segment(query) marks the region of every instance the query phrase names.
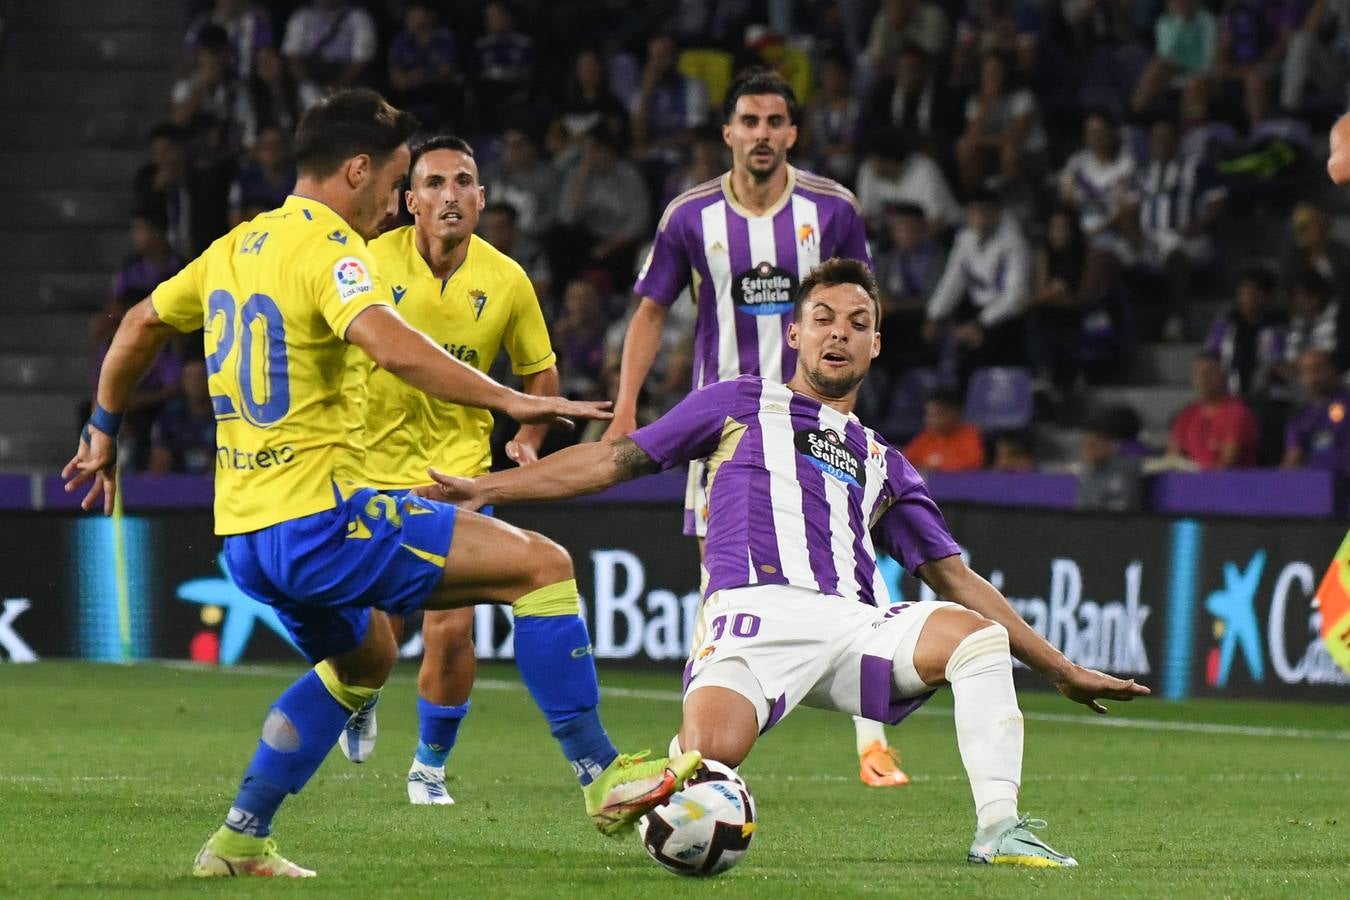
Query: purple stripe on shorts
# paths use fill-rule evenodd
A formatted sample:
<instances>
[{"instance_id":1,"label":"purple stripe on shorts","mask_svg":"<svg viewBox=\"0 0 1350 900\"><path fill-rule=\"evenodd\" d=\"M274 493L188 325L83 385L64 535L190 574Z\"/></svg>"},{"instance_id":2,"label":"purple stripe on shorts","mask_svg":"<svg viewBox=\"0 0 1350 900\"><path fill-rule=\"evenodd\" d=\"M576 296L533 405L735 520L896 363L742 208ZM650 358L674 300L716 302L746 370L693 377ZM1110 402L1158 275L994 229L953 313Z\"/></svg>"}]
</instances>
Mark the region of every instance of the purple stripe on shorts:
<instances>
[{"instance_id":1,"label":"purple stripe on shorts","mask_svg":"<svg viewBox=\"0 0 1350 900\"><path fill-rule=\"evenodd\" d=\"M767 721L760 731L761 735L768 731L782 719L786 711L786 700L785 695L780 695L772 704Z\"/></svg>"},{"instance_id":2,"label":"purple stripe on shorts","mask_svg":"<svg viewBox=\"0 0 1350 900\"><path fill-rule=\"evenodd\" d=\"M687 692L692 678L694 661L691 657L686 663L683 670L681 682L682 688L682 694Z\"/></svg>"},{"instance_id":3,"label":"purple stripe on shorts","mask_svg":"<svg viewBox=\"0 0 1350 900\"><path fill-rule=\"evenodd\" d=\"M795 282L799 283L798 272L799 267L793 206L790 200L773 219L773 230L777 265L793 275ZM782 380L786 382L791 379L795 371L796 353L784 339L782 343ZM783 313L780 321L781 333L785 335L788 325L792 320L792 313Z\"/></svg>"},{"instance_id":4,"label":"purple stripe on shorts","mask_svg":"<svg viewBox=\"0 0 1350 900\"><path fill-rule=\"evenodd\" d=\"M748 221L741 216L733 212L728 203L726 210L729 261L733 286L739 275L750 272L757 261L751 259ZM737 337L740 370L740 374L759 374L758 317L737 311L733 315Z\"/></svg>"},{"instance_id":5,"label":"purple stripe on shorts","mask_svg":"<svg viewBox=\"0 0 1350 900\"><path fill-rule=\"evenodd\" d=\"M865 718L891 725L897 724L920 707L934 695L935 691L908 698L893 699L893 687L892 660L870 655L862 655L859 683L860 687L860 715Z\"/></svg>"},{"instance_id":6,"label":"purple stripe on shorts","mask_svg":"<svg viewBox=\"0 0 1350 900\"><path fill-rule=\"evenodd\" d=\"M797 476L802 496L802 515L806 538L809 564L820 591L829 595L837 592L839 580L832 553L830 508L826 497L824 480L827 476L794 448ZM795 392L789 403L789 410L794 426L799 422L809 422L819 427L819 404Z\"/></svg>"}]
</instances>

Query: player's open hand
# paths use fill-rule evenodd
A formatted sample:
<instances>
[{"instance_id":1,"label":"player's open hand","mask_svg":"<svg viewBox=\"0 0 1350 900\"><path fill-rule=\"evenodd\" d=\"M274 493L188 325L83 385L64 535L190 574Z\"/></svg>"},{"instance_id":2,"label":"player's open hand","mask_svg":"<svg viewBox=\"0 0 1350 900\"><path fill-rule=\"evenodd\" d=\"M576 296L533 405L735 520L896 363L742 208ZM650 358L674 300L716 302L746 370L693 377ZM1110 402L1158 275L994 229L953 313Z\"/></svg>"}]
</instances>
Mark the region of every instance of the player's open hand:
<instances>
[{"instance_id":1,"label":"player's open hand","mask_svg":"<svg viewBox=\"0 0 1350 900\"><path fill-rule=\"evenodd\" d=\"M609 420L613 417L611 401L575 401L562 397L519 394L513 400L509 408L502 410L522 424L544 424L556 427L573 428L575 419Z\"/></svg>"},{"instance_id":2,"label":"player's open hand","mask_svg":"<svg viewBox=\"0 0 1350 900\"><path fill-rule=\"evenodd\" d=\"M476 479L444 474L432 468L428 468L428 473L434 481L432 485L416 489L414 493L425 498L454 504L464 509L475 511L486 505L479 494Z\"/></svg>"},{"instance_id":3,"label":"player's open hand","mask_svg":"<svg viewBox=\"0 0 1350 900\"><path fill-rule=\"evenodd\" d=\"M82 434L75 455L62 470L62 478L67 480L63 489L69 494L88 484L90 488L81 502L81 508L88 512L102 496L104 514L112 515L116 489L115 471L116 467L116 445L114 439L98 429L91 426Z\"/></svg>"},{"instance_id":4,"label":"player's open hand","mask_svg":"<svg viewBox=\"0 0 1350 900\"><path fill-rule=\"evenodd\" d=\"M1065 674L1054 681L1055 686L1066 698L1085 705L1101 715L1108 711L1099 701L1103 699L1129 701L1137 697L1152 694L1149 688L1130 679L1126 680L1113 677L1098 671L1075 665Z\"/></svg>"}]
</instances>

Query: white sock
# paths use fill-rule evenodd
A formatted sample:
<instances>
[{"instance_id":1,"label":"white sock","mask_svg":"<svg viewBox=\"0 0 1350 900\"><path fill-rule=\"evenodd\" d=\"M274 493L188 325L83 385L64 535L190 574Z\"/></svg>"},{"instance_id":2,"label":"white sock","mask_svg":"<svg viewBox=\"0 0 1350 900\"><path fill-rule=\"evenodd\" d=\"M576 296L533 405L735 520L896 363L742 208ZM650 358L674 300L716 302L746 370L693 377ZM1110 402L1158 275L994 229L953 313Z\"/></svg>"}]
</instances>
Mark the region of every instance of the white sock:
<instances>
[{"instance_id":1,"label":"white sock","mask_svg":"<svg viewBox=\"0 0 1350 900\"><path fill-rule=\"evenodd\" d=\"M679 756L683 753L677 732L677 734L671 739L668 750L668 756L672 758Z\"/></svg>"},{"instance_id":2,"label":"white sock","mask_svg":"<svg viewBox=\"0 0 1350 900\"><path fill-rule=\"evenodd\" d=\"M955 705L955 722L959 749L971 785L979 829L1016 815L1023 755L1023 720L1016 701L1007 631L1002 625L994 624L970 634L955 648L946 666L945 675L951 686Z\"/></svg>"},{"instance_id":3,"label":"white sock","mask_svg":"<svg viewBox=\"0 0 1350 900\"><path fill-rule=\"evenodd\" d=\"M853 716L855 727L856 743L857 751L860 756L872 744L879 741L884 748L888 744L882 723L858 716Z\"/></svg>"}]
</instances>

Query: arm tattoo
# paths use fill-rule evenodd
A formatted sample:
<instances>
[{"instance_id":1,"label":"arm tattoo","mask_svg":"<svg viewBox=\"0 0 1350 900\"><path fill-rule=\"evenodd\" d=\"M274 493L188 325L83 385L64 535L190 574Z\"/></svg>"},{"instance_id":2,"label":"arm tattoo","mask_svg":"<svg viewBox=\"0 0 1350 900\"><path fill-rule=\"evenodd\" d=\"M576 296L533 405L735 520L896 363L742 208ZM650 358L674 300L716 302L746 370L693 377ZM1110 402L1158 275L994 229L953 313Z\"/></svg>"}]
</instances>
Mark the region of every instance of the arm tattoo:
<instances>
[{"instance_id":1,"label":"arm tattoo","mask_svg":"<svg viewBox=\"0 0 1350 900\"><path fill-rule=\"evenodd\" d=\"M627 436L612 442L612 457L621 479L628 480L659 471L659 464L649 456L633 441Z\"/></svg>"}]
</instances>

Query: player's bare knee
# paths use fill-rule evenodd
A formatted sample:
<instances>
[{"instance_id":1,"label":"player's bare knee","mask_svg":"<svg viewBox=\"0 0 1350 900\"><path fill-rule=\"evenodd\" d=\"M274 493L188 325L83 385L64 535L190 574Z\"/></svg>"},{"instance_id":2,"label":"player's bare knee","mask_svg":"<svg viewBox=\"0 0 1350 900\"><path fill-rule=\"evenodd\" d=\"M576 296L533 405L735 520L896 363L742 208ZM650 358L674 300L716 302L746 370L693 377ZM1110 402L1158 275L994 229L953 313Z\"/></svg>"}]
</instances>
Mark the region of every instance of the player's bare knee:
<instances>
[{"instance_id":1,"label":"player's bare knee","mask_svg":"<svg viewBox=\"0 0 1350 900\"><path fill-rule=\"evenodd\" d=\"M530 545L528 551L530 561L529 588L534 590L574 578L574 567L569 553L561 546L543 535L531 532L529 536Z\"/></svg>"}]
</instances>

